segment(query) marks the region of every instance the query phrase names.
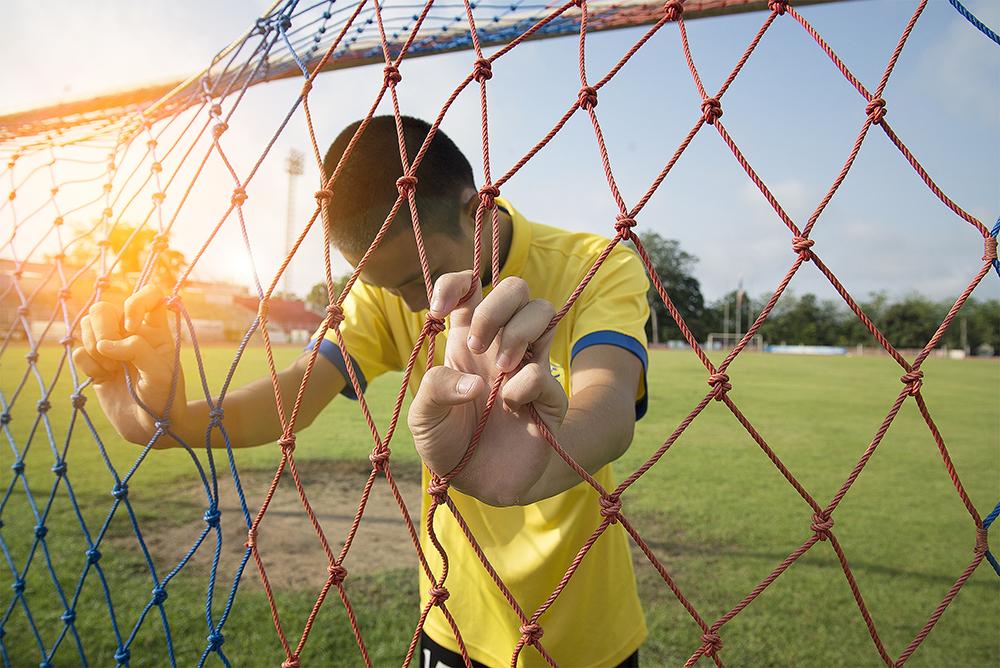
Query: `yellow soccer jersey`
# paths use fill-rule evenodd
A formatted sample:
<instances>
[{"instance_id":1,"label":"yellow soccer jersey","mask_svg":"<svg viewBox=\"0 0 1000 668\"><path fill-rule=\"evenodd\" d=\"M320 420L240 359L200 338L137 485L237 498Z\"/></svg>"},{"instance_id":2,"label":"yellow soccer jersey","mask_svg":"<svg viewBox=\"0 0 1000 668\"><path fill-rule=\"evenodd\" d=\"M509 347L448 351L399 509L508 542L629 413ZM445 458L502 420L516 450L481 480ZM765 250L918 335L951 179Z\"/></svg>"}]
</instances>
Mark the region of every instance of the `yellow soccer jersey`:
<instances>
[{"instance_id":1,"label":"yellow soccer jersey","mask_svg":"<svg viewBox=\"0 0 1000 668\"><path fill-rule=\"evenodd\" d=\"M493 566L529 617L555 589L582 545L602 520L597 492L583 482L563 493L526 507L495 508L452 489L450 495ZM575 668L615 666L633 653L648 634L637 593L626 531L613 523L597 541L554 604L538 620L544 632L541 642L558 664ZM646 295L649 284L642 264L630 248L617 246L569 312L558 324L551 350L551 372L570 394L570 363L577 352L593 344L615 345L634 353L643 362L643 378L636 390L637 419L645 412L647 351L644 326L649 313ZM435 530L449 557L448 608L456 620L471 658L491 666L507 666L520 635L520 621L469 545L449 509L440 506L435 515ZM512 242L500 277L521 276L529 285L532 298L548 299L557 309L562 306L609 241L593 234L569 232L528 221L502 199L496 200L513 220ZM345 319L340 329L363 384L386 371L402 370L425 321L426 311L411 313L399 297L359 281L344 302ZM431 608L424 630L440 646L459 651L452 630L439 609ZM320 353L343 371L344 364L332 330L321 344ZM441 560L421 525L421 546L435 573L441 573ZM521 651L518 666L546 666L540 654L530 645ZM416 361L409 389L415 393L426 365L426 347ZM594 476L608 490L618 483L609 463ZM429 473L424 466L421 518L427 516ZM430 584L421 571L420 588L422 606L428 601ZM444 342L440 337L436 347L437 364L443 363ZM350 383L342 393L356 399Z\"/></svg>"}]
</instances>

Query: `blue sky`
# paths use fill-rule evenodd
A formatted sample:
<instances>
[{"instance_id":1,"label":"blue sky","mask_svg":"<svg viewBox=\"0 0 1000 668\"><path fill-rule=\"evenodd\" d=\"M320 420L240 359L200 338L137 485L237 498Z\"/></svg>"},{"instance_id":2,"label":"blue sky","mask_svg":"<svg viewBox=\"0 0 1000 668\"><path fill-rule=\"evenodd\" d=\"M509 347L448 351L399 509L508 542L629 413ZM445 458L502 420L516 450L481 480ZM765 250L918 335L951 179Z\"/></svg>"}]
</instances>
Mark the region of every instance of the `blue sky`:
<instances>
[{"instance_id":1,"label":"blue sky","mask_svg":"<svg viewBox=\"0 0 1000 668\"><path fill-rule=\"evenodd\" d=\"M19 64L0 73L6 111L181 76L199 69L270 2L82 3L16 1L6 10L15 27L0 46L5 62ZM946 0L930 0L885 92L889 121L943 190L990 227L1000 213L1000 50L958 16ZM723 100L725 125L750 162L798 224L805 221L838 172L863 121L865 103L799 25L783 16L774 25ZM935 298L954 297L978 269L983 245L978 233L940 204L878 128L872 130L852 172L815 227L816 249L857 298L879 288L896 295L917 291ZM740 278L752 295L772 291L792 261L791 236L747 178L716 131L703 129L638 220L641 227L677 240L700 260L695 271L709 300L735 287ZM683 60L676 26L665 26L603 91L597 108L618 182L631 205L642 193L698 117L699 98ZM489 91L494 174L503 172L549 129L576 96L579 86L574 37L521 45L495 65ZM505 187L503 192L527 217L556 226L610 234L615 212L588 119L578 113L560 135ZM873 89L916 2L911 0L853 0L801 10L869 89ZM248 190L247 220L258 270L269 276L281 261L286 202L283 162L290 148L308 148L304 119L297 114ZM223 141L239 173L246 173L298 92L301 82L286 81L254 87L238 110ZM321 145L367 109L381 82L381 67L364 67L320 76L310 98ZM717 88L764 19L760 12L688 22L693 55L708 90ZM472 64L471 52L404 61L399 91L403 112L430 119ZM190 254L202 243L207 221L215 221L229 202L223 173L216 168L178 221L177 243ZM478 89L469 88L442 124L475 164L481 165ZM626 29L588 36L588 74L598 79L644 30ZM247 262L232 258L239 230L230 220L205 256L204 273L248 281ZM292 266L293 286L301 291L322 278L320 236L313 233ZM804 266L791 289L833 298L834 291L814 267ZM298 212L304 224L316 185L314 169L299 181ZM991 26L1000 26L1000 3L971 0L965 4ZM1000 297L1000 280L990 275L975 296Z\"/></svg>"}]
</instances>

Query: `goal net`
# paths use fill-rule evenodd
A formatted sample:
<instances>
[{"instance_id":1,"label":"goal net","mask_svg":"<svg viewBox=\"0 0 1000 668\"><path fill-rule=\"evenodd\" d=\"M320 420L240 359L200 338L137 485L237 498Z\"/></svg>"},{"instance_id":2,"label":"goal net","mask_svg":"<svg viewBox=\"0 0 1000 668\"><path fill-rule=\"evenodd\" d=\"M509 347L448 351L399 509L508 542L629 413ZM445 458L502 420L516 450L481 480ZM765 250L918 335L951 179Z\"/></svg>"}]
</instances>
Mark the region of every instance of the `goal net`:
<instances>
[{"instance_id":1,"label":"goal net","mask_svg":"<svg viewBox=\"0 0 1000 668\"><path fill-rule=\"evenodd\" d=\"M546 645L547 614L609 526L623 527L667 596L677 600L691 620L687 665L739 658L737 648L722 648L728 625L805 554L818 550L839 565L875 657L889 665L903 664L923 643L951 602L984 560L994 564L986 532L996 512L983 517L970 497L923 396L923 363L997 259L995 232L942 190L895 126L887 84L928 3L916 1L888 59L865 68L878 76L861 78L797 9L810 2L747 0L594 1L485 3L307 2L280 0L197 74L183 81L0 117L0 179L10 187L0 206L0 426L8 475L0 505L0 657L5 665L229 665L228 653L241 641L228 624L243 602L241 583L253 578L265 592L243 634L268 634L284 668L302 666L317 641L319 616L332 608L351 631L357 653L336 660L372 665L372 644L382 642L378 624L358 612L372 592L352 586L356 534L367 526L366 505L373 487L390 490L412 543L412 562L432 594L415 615L404 662L410 665L430 610L449 618L449 593L463 586L449 575L444 550L428 553L441 515L462 528L467 549L509 603L516 641L509 648L510 664L560 664ZM586 127L615 212L606 222L607 246L551 323L555 327L586 290L596 272L617 244L633 241L656 294L676 323L704 377L698 400L651 453L613 489L602 486L534 415L539 433L599 499L589 540L573 547L560 582L533 602L515 599L449 496L449 482L462 468L432 479L427 516L407 506L393 472L401 411L414 365L433 362L442 322L427 318L390 406L371 406L342 337L339 345L357 402L357 420L371 432L371 463L354 492L348 532L334 536L314 503L295 449L298 409L319 353L314 345L301 387L281 388L275 371L289 359L276 342L297 340L314 325L338 338L345 303L381 235L344 285L336 283L323 218L339 172L322 167L327 132L316 97L342 75L323 72L357 66L374 91L365 121L382 112L402 118L408 88L420 87L416 57L460 51L436 76L453 78L454 91L434 109L425 148L460 98L474 108L482 155L476 237L497 233L497 197L575 119ZM893 361L894 393L868 443L834 490L797 479L741 406L729 368L744 351L762 349L761 328L795 274L814 271L832 286ZM667 455L676 441L709 405L726 412L788 484L805 519L800 538L766 565L767 572L741 596L716 607L694 599L678 582L668 554L636 529L626 492ZM888 342L829 264L813 233L867 140L887 145L941 203L939 216L983 239L961 268L963 287L941 325L916 356L908 360ZM788 248L782 278L744 336L714 333L703 347L660 280L639 238L647 203L673 175L694 138L721 145L769 207ZM925 622L902 647L887 647L880 634L893 623L891 611L872 612L839 540L838 511L904 404L916 404L966 516L969 543L953 547L962 561ZM778 25L801 32L831 65L830 80L843 79L858 113L855 141L836 158L840 167L809 216L796 221L756 169L758 155L744 152L745 135L729 125L728 92L757 48ZM124 447L101 413L90 382L70 358L81 339L80 321L96 301L120 301L151 283L165 288L174 359L183 359L198 396L212 407L204 441L180 443L179 457L150 452L175 436L168 410L156 415L156 433L142 449ZM612 83L654 39L676 45L698 97L686 115L663 120L683 128L680 143L662 156L660 171L634 187L622 188L602 131L601 114L614 98ZM496 122L490 89L514 51L530 50L529 41L560 35L575 40L573 93L545 112L548 125L515 161L498 165L491 157ZM250 491L230 441L226 394L243 382L238 363L255 340L261 341L284 434L267 450L272 471ZM267 165L291 132L306 143L317 190L308 214L297 218L288 253L273 267L254 255L277 239L254 239L247 222L281 215L255 209L255 195L283 173ZM306 598L286 597L270 578L291 555L267 549L278 485L294 488L296 508L323 554L322 585ZM138 476L167 462L188 467L182 486L198 495L187 516L172 517L184 548L176 558L163 559L147 526L160 507L155 496L143 496ZM750 10L755 29L723 76L706 76L686 25L695 17ZM284 272L308 247L322 247L326 307L315 321L279 292ZM422 257L426 240L415 210L421 187L413 176L424 155L401 150L398 198L382 229L407 209ZM254 95L265 89L286 91L284 112L269 129L247 128L253 145L229 139ZM586 56L594 31L636 27L634 43L599 70ZM249 293L224 295L196 273L232 261L241 262L253 279ZM202 564L200 613L170 595L179 580ZM208 339L237 341L234 358L218 365L206 354ZM157 652L141 655L139 639L152 627L158 631ZM461 627L450 625L464 663L472 665ZM469 258L475 272L499 262L496 243L491 257ZM968 39L992 39L986 26L968 26ZM219 556L226 545L236 544L239 558L230 565ZM143 557L127 567L119 556L126 546ZM185 235L198 244L181 255L176 240ZM234 493L234 507L221 509L222 487ZM101 495L74 492L101 480ZM481 420L493 411L500 375ZM432 273L424 260L421 269L428 292ZM224 449L205 446L221 436Z\"/></svg>"}]
</instances>

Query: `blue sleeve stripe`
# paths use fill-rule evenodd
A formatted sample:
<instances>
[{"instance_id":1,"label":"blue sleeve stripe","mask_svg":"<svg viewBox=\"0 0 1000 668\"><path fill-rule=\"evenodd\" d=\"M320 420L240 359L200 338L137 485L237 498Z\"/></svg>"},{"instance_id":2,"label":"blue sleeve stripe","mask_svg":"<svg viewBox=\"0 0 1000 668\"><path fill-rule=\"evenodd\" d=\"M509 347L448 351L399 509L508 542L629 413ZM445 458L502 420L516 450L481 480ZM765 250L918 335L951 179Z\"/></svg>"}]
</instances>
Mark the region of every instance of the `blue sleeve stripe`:
<instances>
[{"instance_id":1,"label":"blue sleeve stripe","mask_svg":"<svg viewBox=\"0 0 1000 668\"><path fill-rule=\"evenodd\" d=\"M339 346L328 339L324 339L320 342L319 353L339 370L346 382L345 386L341 391L342 395L350 399L354 400L358 399L353 386L350 382L348 371ZM355 371L362 391L364 392L367 386L367 381L359 365L354 357L350 356ZM306 351L311 351L316 342L312 341L303 349Z\"/></svg>"},{"instance_id":2,"label":"blue sleeve stripe","mask_svg":"<svg viewBox=\"0 0 1000 668\"><path fill-rule=\"evenodd\" d=\"M641 419L646 413L648 406L648 386L646 377L648 364L648 354L645 346L633 337L619 332L608 330L600 330L586 335L576 341L571 352L571 361L581 350L594 345L613 345L624 349L634 354L642 362L643 371L642 382L644 390L643 394L636 402L636 420Z\"/></svg>"}]
</instances>

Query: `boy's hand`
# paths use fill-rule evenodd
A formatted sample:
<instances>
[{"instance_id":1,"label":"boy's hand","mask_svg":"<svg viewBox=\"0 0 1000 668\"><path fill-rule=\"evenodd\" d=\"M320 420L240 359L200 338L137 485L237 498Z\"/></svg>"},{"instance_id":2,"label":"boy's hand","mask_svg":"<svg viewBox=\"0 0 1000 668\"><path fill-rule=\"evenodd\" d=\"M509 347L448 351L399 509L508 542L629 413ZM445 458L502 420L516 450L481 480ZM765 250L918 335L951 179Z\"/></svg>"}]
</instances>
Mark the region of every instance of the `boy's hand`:
<instances>
[{"instance_id":1,"label":"boy's hand","mask_svg":"<svg viewBox=\"0 0 1000 668\"><path fill-rule=\"evenodd\" d=\"M103 301L95 303L81 321L81 334L83 345L73 350L73 360L78 369L92 377L96 395L105 413L118 432L129 441L142 444L147 443L155 429L155 419L134 401L126 385L123 362L127 365L138 398L156 414L163 415L173 382L174 364L174 341L168 326L166 308L161 290L154 286L148 285L124 301L124 311L115 304ZM170 419L181 419L186 403L183 374L179 368ZM176 444L168 437L159 437L154 447L169 447Z\"/></svg>"},{"instance_id":2,"label":"boy's hand","mask_svg":"<svg viewBox=\"0 0 1000 668\"><path fill-rule=\"evenodd\" d=\"M547 300L531 300L526 282L518 278L506 278L483 300L478 280L469 300L458 306L473 279L471 270L442 276L435 285L430 312L437 317L451 316L443 366L433 367L424 377L408 413L408 423L418 452L429 468L442 477L452 471L465 454L488 398L489 388L499 373L510 372L496 400L504 405L494 407L474 456L451 482L454 487L492 505L516 504L542 476L554 452L544 441L526 409L532 403L549 429L556 432L564 419L568 405L566 394L550 372L549 353L554 331L543 334L555 312ZM532 358L522 366L522 359L530 348Z\"/></svg>"}]
</instances>

